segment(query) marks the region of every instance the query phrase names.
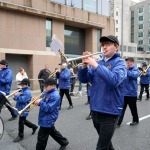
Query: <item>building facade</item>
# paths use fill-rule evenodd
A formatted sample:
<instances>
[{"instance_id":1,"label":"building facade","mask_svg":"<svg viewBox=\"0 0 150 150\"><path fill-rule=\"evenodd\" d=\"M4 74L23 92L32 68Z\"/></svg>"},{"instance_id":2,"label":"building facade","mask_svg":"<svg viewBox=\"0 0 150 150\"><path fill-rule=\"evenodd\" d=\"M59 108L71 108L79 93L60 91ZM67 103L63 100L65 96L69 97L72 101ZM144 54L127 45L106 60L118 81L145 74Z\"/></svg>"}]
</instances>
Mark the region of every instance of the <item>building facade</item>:
<instances>
[{"instance_id":1,"label":"building facade","mask_svg":"<svg viewBox=\"0 0 150 150\"><path fill-rule=\"evenodd\" d=\"M137 43L137 59L139 63L143 62L144 61L148 63L149 65L150 61L150 1L148 0L141 2L134 5L130 7L131 15L131 37L130 41L136 43Z\"/></svg>"},{"instance_id":2,"label":"building facade","mask_svg":"<svg viewBox=\"0 0 150 150\"><path fill-rule=\"evenodd\" d=\"M65 1L61 0L22 0L0 0L0 59L8 59L9 65L13 72L14 80L20 66L25 69L30 79L37 79L38 74L41 69L43 69L45 64L49 64L52 73L56 67L59 67L60 58L56 56L54 52L49 47L52 35L54 34L61 40L64 45L65 49L65 54L69 57L75 57L82 54L83 51L91 51L92 53L100 51L99 38L103 35L115 34L115 28L114 19L108 17L110 12L103 9L103 5L110 9L108 1L103 4L101 0L91 0L87 1L81 0L72 1L66 0ZM38 81L34 81L32 85L34 89L38 89Z\"/></svg>"},{"instance_id":3,"label":"building facade","mask_svg":"<svg viewBox=\"0 0 150 150\"><path fill-rule=\"evenodd\" d=\"M115 19L115 34L118 39L119 40L121 45L120 46L120 50L124 58L131 56L133 56L135 59L136 61L137 49L137 43L131 42L130 41L130 30L131 30L130 26L131 22L130 17L131 16L130 11L130 6L136 3L131 0L110 0L111 4L111 17Z\"/></svg>"}]
</instances>

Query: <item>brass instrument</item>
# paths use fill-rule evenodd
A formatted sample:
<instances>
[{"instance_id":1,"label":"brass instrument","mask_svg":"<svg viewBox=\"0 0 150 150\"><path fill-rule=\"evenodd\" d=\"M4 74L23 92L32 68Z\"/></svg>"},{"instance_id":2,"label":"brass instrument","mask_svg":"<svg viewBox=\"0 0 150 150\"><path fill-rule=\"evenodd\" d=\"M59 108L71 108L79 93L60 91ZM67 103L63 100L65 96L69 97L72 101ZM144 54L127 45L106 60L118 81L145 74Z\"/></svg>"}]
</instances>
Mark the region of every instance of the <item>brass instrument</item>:
<instances>
[{"instance_id":1,"label":"brass instrument","mask_svg":"<svg viewBox=\"0 0 150 150\"><path fill-rule=\"evenodd\" d=\"M21 116L24 111L28 110L29 112L31 105L34 105L35 107L34 102L40 98L40 96L46 91L44 91L37 97L32 99L31 101L27 106L26 104L26 108L25 106L22 110L18 111L18 114ZM32 109L33 109L33 108L32 107Z\"/></svg>"},{"instance_id":2,"label":"brass instrument","mask_svg":"<svg viewBox=\"0 0 150 150\"><path fill-rule=\"evenodd\" d=\"M73 68L80 66L75 62L78 60L85 59L83 58L90 57L95 55L99 55L103 53L101 52L99 52L87 55L74 58L66 58L66 57L63 52L61 52L59 51L61 57L61 61L68 64L70 62L72 64Z\"/></svg>"},{"instance_id":3,"label":"brass instrument","mask_svg":"<svg viewBox=\"0 0 150 150\"><path fill-rule=\"evenodd\" d=\"M18 111L18 114L21 116L23 112L27 110L30 111L36 106L34 103L36 100L40 99L41 96L42 96L45 91L43 91L40 95L35 98L32 98L31 102L27 105L26 104L26 108L25 106L22 110ZM60 69L55 70L51 75L50 73L49 78L54 77L58 71L59 73L60 71ZM41 99L42 101L44 98Z\"/></svg>"},{"instance_id":4,"label":"brass instrument","mask_svg":"<svg viewBox=\"0 0 150 150\"><path fill-rule=\"evenodd\" d=\"M144 75L144 77L147 73L147 71L150 67L150 65L149 65L145 68L140 68L141 72L140 71L140 76Z\"/></svg>"}]
</instances>

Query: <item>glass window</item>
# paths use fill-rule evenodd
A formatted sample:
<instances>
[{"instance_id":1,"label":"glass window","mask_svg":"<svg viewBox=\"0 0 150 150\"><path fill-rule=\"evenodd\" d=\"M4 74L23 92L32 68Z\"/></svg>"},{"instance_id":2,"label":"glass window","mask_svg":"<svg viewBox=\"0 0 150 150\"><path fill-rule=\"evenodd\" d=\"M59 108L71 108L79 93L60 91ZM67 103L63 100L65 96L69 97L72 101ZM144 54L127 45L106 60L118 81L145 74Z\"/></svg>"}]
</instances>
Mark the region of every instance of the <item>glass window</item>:
<instances>
[{"instance_id":1,"label":"glass window","mask_svg":"<svg viewBox=\"0 0 150 150\"><path fill-rule=\"evenodd\" d=\"M102 14L102 0L98 0L98 6L97 4L98 10L98 14Z\"/></svg>"},{"instance_id":2,"label":"glass window","mask_svg":"<svg viewBox=\"0 0 150 150\"><path fill-rule=\"evenodd\" d=\"M82 9L83 8L82 5L82 0L67 0L67 5L71 5L70 6Z\"/></svg>"},{"instance_id":3,"label":"glass window","mask_svg":"<svg viewBox=\"0 0 150 150\"><path fill-rule=\"evenodd\" d=\"M46 47L49 47L50 45L50 43L52 35L52 21L50 20L46 20Z\"/></svg>"},{"instance_id":4,"label":"glass window","mask_svg":"<svg viewBox=\"0 0 150 150\"><path fill-rule=\"evenodd\" d=\"M138 45L143 45L143 40L139 40L141 41L138 41Z\"/></svg>"},{"instance_id":5,"label":"glass window","mask_svg":"<svg viewBox=\"0 0 150 150\"><path fill-rule=\"evenodd\" d=\"M139 21L143 21L143 16L139 16Z\"/></svg>"},{"instance_id":6,"label":"glass window","mask_svg":"<svg viewBox=\"0 0 150 150\"><path fill-rule=\"evenodd\" d=\"M143 24L139 24L139 29L143 29Z\"/></svg>"},{"instance_id":7,"label":"glass window","mask_svg":"<svg viewBox=\"0 0 150 150\"><path fill-rule=\"evenodd\" d=\"M128 48L128 52L130 52L135 53L136 51L136 47L129 46Z\"/></svg>"},{"instance_id":8,"label":"glass window","mask_svg":"<svg viewBox=\"0 0 150 150\"><path fill-rule=\"evenodd\" d=\"M143 32L140 32L138 35L138 37L143 37Z\"/></svg>"},{"instance_id":9,"label":"glass window","mask_svg":"<svg viewBox=\"0 0 150 150\"><path fill-rule=\"evenodd\" d=\"M51 0L51 2L57 2L55 3L65 4L65 0Z\"/></svg>"},{"instance_id":10,"label":"glass window","mask_svg":"<svg viewBox=\"0 0 150 150\"><path fill-rule=\"evenodd\" d=\"M97 32L97 51L100 52L101 52L100 41L99 42L102 32L102 30L98 29Z\"/></svg>"},{"instance_id":11,"label":"glass window","mask_svg":"<svg viewBox=\"0 0 150 150\"><path fill-rule=\"evenodd\" d=\"M139 13L142 13L143 11L143 7L139 8Z\"/></svg>"},{"instance_id":12,"label":"glass window","mask_svg":"<svg viewBox=\"0 0 150 150\"><path fill-rule=\"evenodd\" d=\"M116 11L116 16L118 16L118 11Z\"/></svg>"},{"instance_id":13,"label":"glass window","mask_svg":"<svg viewBox=\"0 0 150 150\"><path fill-rule=\"evenodd\" d=\"M118 20L116 20L116 24L118 24Z\"/></svg>"},{"instance_id":14,"label":"glass window","mask_svg":"<svg viewBox=\"0 0 150 150\"><path fill-rule=\"evenodd\" d=\"M110 4L109 0L102 0L102 15L109 16L110 16Z\"/></svg>"},{"instance_id":15,"label":"glass window","mask_svg":"<svg viewBox=\"0 0 150 150\"><path fill-rule=\"evenodd\" d=\"M65 34L64 32L65 36L64 34L65 38L65 54L73 54L80 55L84 52L82 51L85 51L85 30L83 29L73 27L69 26L65 26Z\"/></svg>"},{"instance_id":16,"label":"glass window","mask_svg":"<svg viewBox=\"0 0 150 150\"><path fill-rule=\"evenodd\" d=\"M150 29L148 32L148 37L150 37Z\"/></svg>"},{"instance_id":17,"label":"glass window","mask_svg":"<svg viewBox=\"0 0 150 150\"><path fill-rule=\"evenodd\" d=\"M97 12L96 8L97 4L96 0L83 0L83 9L89 11L96 13Z\"/></svg>"}]
</instances>

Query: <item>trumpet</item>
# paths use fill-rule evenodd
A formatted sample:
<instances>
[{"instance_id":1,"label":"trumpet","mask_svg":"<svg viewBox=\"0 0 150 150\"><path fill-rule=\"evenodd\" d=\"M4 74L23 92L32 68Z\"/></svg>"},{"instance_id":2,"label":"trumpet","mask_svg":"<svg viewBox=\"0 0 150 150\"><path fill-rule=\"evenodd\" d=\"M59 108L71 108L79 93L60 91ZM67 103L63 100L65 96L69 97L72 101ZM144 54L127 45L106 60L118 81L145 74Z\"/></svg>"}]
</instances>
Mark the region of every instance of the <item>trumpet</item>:
<instances>
[{"instance_id":1,"label":"trumpet","mask_svg":"<svg viewBox=\"0 0 150 150\"><path fill-rule=\"evenodd\" d=\"M22 89L21 88L17 90L6 96L5 96L7 99L16 93L21 91Z\"/></svg>"},{"instance_id":2,"label":"trumpet","mask_svg":"<svg viewBox=\"0 0 150 150\"><path fill-rule=\"evenodd\" d=\"M78 60L85 59L83 58L90 57L95 55L99 55L103 53L101 52L94 53L87 55L74 58L66 58L66 57L63 52L58 51L60 52L61 60L63 62L67 63L68 64L70 62L74 68L80 66L75 62Z\"/></svg>"},{"instance_id":3,"label":"trumpet","mask_svg":"<svg viewBox=\"0 0 150 150\"><path fill-rule=\"evenodd\" d=\"M28 110L29 112L30 110L31 105L34 105L35 106L34 102L40 98L41 95L42 97L42 94L46 91L44 91L37 97L32 99L31 101L27 106L26 104L26 108L25 106L22 110L18 111L18 114L21 116L23 112ZM32 107L32 109L33 109L33 108Z\"/></svg>"}]
</instances>

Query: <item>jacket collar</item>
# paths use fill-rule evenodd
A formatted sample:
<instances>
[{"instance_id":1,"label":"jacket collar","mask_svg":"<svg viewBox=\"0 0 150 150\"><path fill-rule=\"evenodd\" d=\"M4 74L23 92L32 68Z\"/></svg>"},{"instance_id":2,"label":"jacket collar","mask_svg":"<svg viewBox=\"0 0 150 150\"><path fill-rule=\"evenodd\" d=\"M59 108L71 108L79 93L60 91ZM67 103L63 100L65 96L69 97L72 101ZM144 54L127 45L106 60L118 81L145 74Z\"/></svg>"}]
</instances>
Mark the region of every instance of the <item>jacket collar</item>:
<instances>
[{"instance_id":1,"label":"jacket collar","mask_svg":"<svg viewBox=\"0 0 150 150\"><path fill-rule=\"evenodd\" d=\"M54 88L47 92L48 94L54 92L52 91L56 91L56 90L55 86Z\"/></svg>"},{"instance_id":2,"label":"jacket collar","mask_svg":"<svg viewBox=\"0 0 150 150\"><path fill-rule=\"evenodd\" d=\"M112 57L108 59L108 61L116 58L119 57L120 57L120 53L116 52ZM105 61L106 59L105 55L103 58L103 61ZM107 61L106 61L106 62L107 62Z\"/></svg>"},{"instance_id":3,"label":"jacket collar","mask_svg":"<svg viewBox=\"0 0 150 150\"><path fill-rule=\"evenodd\" d=\"M24 88L22 88L22 91L30 90L30 87L28 86Z\"/></svg>"}]
</instances>

